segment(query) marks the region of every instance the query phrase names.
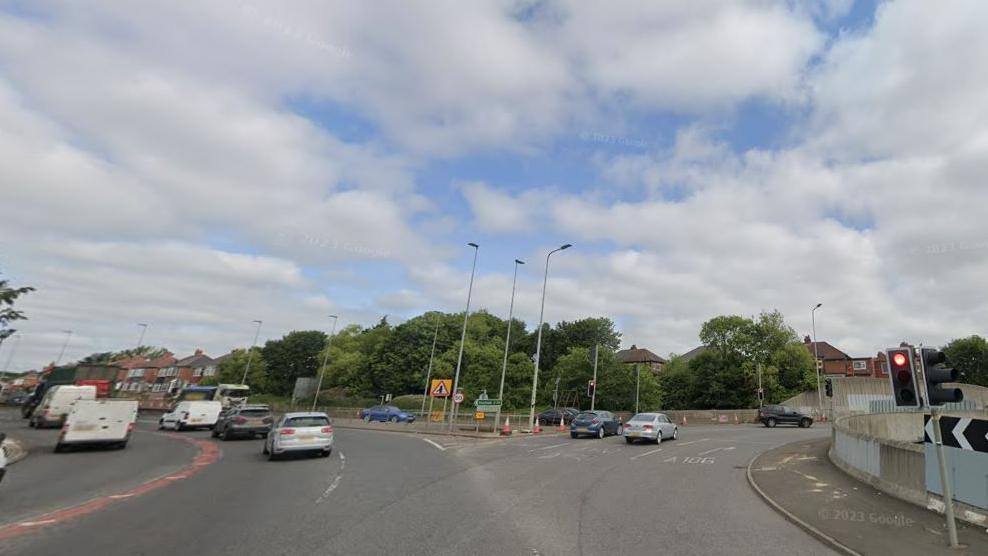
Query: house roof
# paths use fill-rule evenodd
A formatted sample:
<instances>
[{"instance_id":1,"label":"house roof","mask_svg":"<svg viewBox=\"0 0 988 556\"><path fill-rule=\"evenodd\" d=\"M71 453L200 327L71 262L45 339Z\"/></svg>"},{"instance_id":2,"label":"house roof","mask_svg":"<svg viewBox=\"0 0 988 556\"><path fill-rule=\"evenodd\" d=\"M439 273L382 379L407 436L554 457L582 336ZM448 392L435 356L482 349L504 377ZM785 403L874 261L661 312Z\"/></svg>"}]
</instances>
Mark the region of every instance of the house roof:
<instances>
[{"instance_id":1,"label":"house roof","mask_svg":"<svg viewBox=\"0 0 988 556\"><path fill-rule=\"evenodd\" d=\"M176 363L176 359L171 352L166 352L161 356L149 361L138 367L147 368L162 368L172 366Z\"/></svg>"},{"instance_id":2,"label":"house roof","mask_svg":"<svg viewBox=\"0 0 988 556\"><path fill-rule=\"evenodd\" d=\"M709 346L701 345L679 356L682 361L687 362L691 360L702 353L710 349Z\"/></svg>"},{"instance_id":3,"label":"house roof","mask_svg":"<svg viewBox=\"0 0 988 556\"><path fill-rule=\"evenodd\" d=\"M647 349L643 348L639 348L634 344L629 349L618 351L615 355L618 361L622 363L667 363L667 360Z\"/></svg>"},{"instance_id":4,"label":"house roof","mask_svg":"<svg viewBox=\"0 0 988 556\"><path fill-rule=\"evenodd\" d=\"M194 354L188 357L178 360L175 364L175 366L182 367L201 368L213 365L217 362L205 354L200 350L196 350Z\"/></svg>"},{"instance_id":5,"label":"house roof","mask_svg":"<svg viewBox=\"0 0 988 556\"><path fill-rule=\"evenodd\" d=\"M852 359L849 355L825 341L812 342L808 336L804 340L804 345L811 355L818 354L819 358L823 360L847 360Z\"/></svg>"}]
</instances>

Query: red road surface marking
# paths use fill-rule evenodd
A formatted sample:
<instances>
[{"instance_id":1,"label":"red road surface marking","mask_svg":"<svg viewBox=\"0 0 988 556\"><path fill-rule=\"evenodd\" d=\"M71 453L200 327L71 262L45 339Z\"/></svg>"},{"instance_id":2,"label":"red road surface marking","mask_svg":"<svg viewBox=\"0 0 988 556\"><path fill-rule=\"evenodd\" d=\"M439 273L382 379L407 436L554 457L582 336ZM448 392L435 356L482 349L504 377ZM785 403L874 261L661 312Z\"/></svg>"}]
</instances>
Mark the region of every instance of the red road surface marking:
<instances>
[{"instance_id":1,"label":"red road surface marking","mask_svg":"<svg viewBox=\"0 0 988 556\"><path fill-rule=\"evenodd\" d=\"M170 434L162 434L173 438L177 438L195 445L200 450L191 463L176 473L149 481L125 492L99 497L72 507L64 508L6 525L0 527L0 540L4 540L62 523L102 510L121 501L153 491L170 484L176 480L191 477L207 466L218 460L220 452L218 446L212 442Z\"/></svg>"}]
</instances>

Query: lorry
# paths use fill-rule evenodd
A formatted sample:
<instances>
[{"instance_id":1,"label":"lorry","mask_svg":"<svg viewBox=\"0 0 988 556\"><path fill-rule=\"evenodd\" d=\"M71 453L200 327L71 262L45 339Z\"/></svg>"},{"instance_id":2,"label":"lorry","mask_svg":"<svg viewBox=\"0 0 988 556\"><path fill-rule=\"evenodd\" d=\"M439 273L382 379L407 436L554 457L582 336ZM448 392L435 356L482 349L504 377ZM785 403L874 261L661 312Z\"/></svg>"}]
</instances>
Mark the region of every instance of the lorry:
<instances>
[{"instance_id":1,"label":"lorry","mask_svg":"<svg viewBox=\"0 0 988 556\"><path fill-rule=\"evenodd\" d=\"M70 447L82 445L100 445L121 448L126 447L135 424L138 412L138 402L134 400L78 400L66 419L54 450L59 453Z\"/></svg>"},{"instance_id":2,"label":"lorry","mask_svg":"<svg viewBox=\"0 0 988 556\"><path fill-rule=\"evenodd\" d=\"M71 366L56 367L50 371L43 381L39 383L21 407L22 418L30 418L49 389L58 385L95 385L98 398L104 398L109 396L111 385L116 379L120 368L113 365L84 364Z\"/></svg>"}]
</instances>

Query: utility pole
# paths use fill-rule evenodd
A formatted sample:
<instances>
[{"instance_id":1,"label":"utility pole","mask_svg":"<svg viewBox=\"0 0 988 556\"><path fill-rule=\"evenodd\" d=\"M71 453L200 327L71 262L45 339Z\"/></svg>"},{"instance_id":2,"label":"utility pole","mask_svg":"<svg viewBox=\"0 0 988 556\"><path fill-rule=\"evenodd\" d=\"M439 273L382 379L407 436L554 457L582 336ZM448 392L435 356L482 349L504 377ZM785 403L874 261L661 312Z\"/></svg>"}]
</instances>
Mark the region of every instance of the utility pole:
<instances>
[{"instance_id":1,"label":"utility pole","mask_svg":"<svg viewBox=\"0 0 988 556\"><path fill-rule=\"evenodd\" d=\"M469 314L469 310L472 293L472 287L474 279L477 259L479 252L479 246L475 243L471 242L467 244L475 249L470 279L466 306L456 369L454 379L452 395L455 397L459 391L458 382L462 364L462 360L465 343L465 339ZM458 404L455 404L455 398L451 412L449 430L454 430Z\"/></svg>"},{"instance_id":2,"label":"utility pole","mask_svg":"<svg viewBox=\"0 0 988 556\"><path fill-rule=\"evenodd\" d=\"M594 411L597 386L598 355L599 343L595 345L594 355L593 376L593 386L591 398L591 402L590 411Z\"/></svg>"},{"instance_id":3,"label":"utility pole","mask_svg":"<svg viewBox=\"0 0 988 556\"><path fill-rule=\"evenodd\" d=\"M431 397L430 394L429 389L431 378L431 370L433 365L433 361L437 340L439 327L441 320L441 314L437 312L436 323L428 367L423 396L421 413L422 413L424 419L425 413L425 407L426 399Z\"/></svg>"}]
</instances>

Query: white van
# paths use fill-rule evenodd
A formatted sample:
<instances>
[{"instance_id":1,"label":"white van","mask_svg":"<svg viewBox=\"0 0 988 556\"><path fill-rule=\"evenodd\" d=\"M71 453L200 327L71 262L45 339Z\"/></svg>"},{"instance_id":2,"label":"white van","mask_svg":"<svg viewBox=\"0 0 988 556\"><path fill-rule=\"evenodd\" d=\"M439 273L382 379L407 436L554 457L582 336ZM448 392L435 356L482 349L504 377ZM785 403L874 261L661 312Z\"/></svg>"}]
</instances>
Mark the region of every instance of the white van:
<instances>
[{"instance_id":1,"label":"white van","mask_svg":"<svg viewBox=\"0 0 988 556\"><path fill-rule=\"evenodd\" d=\"M172 412L164 414L159 421L159 429L172 429L177 431L196 428L212 428L216 423L223 408L220 401L181 401Z\"/></svg>"},{"instance_id":2,"label":"white van","mask_svg":"<svg viewBox=\"0 0 988 556\"><path fill-rule=\"evenodd\" d=\"M95 385L78 386L68 385L57 385L51 387L45 394L38 406L31 415L29 425L35 427L60 427L78 400L95 400L97 392Z\"/></svg>"},{"instance_id":3,"label":"white van","mask_svg":"<svg viewBox=\"0 0 988 556\"><path fill-rule=\"evenodd\" d=\"M104 400L78 400L67 418L55 447L57 453L69 446L80 445L106 445L121 448L125 447L133 430L138 415L138 402L133 400Z\"/></svg>"},{"instance_id":4,"label":"white van","mask_svg":"<svg viewBox=\"0 0 988 556\"><path fill-rule=\"evenodd\" d=\"M0 481L2 481L6 471L7 458L6 455L6 449L4 443L6 439L6 433L0 433Z\"/></svg>"}]
</instances>

